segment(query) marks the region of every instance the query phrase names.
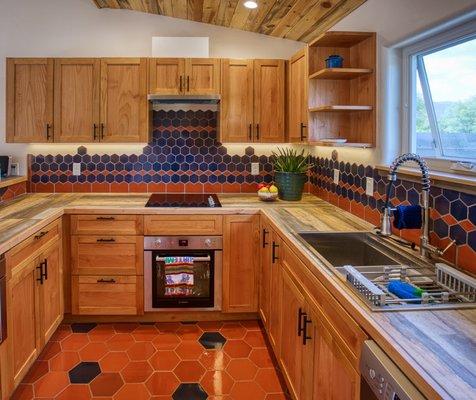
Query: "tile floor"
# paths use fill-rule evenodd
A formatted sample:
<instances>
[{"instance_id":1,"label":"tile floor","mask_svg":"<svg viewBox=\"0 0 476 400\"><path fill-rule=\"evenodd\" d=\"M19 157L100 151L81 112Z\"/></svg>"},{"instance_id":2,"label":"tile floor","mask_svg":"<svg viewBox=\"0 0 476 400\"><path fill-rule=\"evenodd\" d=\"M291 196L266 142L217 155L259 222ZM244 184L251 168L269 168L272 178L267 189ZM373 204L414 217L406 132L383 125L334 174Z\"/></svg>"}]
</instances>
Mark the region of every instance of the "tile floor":
<instances>
[{"instance_id":1,"label":"tile floor","mask_svg":"<svg viewBox=\"0 0 476 400\"><path fill-rule=\"evenodd\" d=\"M101 399L125 400L162 399L185 400L205 399L262 400L287 400L280 374L276 367L260 324L256 321L228 322L167 323L145 324L126 323L116 324L83 324L61 325L55 333L11 399L47 399L70 400Z\"/></svg>"}]
</instances>

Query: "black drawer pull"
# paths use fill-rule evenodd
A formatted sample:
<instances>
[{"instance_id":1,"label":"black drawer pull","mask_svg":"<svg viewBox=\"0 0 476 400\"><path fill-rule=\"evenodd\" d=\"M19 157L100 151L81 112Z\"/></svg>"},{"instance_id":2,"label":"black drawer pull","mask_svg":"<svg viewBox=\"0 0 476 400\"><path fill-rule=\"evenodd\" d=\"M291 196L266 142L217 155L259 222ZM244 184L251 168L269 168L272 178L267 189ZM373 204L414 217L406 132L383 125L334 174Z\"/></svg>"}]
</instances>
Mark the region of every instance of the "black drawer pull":
<instances>
[{"instance_id":1,"label":"black drawer pull","mask_svg":"<svg viewBox=\"0 0 476 400\"><path fill-rule=\"evenodd\" d=\"M41 231L40 233L34 236L34 239L38 240L42 238L43 236L47 235L49 231Z\"/></svg>"},{"instance_id":2,"label":"black drawer pull","mask_svg":"<svg viewBox=\"0 0 476 400\"><path fill-rule=\"evenodd\" d=\"M269 230L263 229L262 234L262 247L265 248L269 244L266 240L266 236L269 232L267 231Z\"/></svg>"},{"instance_id":3,"label":"black drawer pull","mask_svg":"<svg viewBox=\"0 0 476 400\"><path fill-rule=\"evenodd\" d=\"M104 217L100 216L102 217L97 217L96 220L104 220L102 221L109 220L115 220L115 217Z\"/></svg>"},{"instance_id":4,"label":"black drawer pull","mask_svg":"<svg viewBox=\"0 0 476 400\"><path fill-rule=\"evenodd\" d=\"M115 239L114 238L110 238L104 239L106 238L101 238L96 240L99 243L108 243L115 242Z\"/></svg>"},{"instance_id":5,"label":"black drawer pull","mask_svg":"<svg viewBox=\"0 0 476 400\"><path fill-rule=\"evenodd\" d=\"M272 263L274 264L277 259L278 261L278 258L276 254L276 248L277 248L280 246L273 241L272 246Z\"/></svg>"},{"instance_id":6,"label":"black drawer pull","mask_svg":"<svg viewBox=\"0 0 476 400\"><path fill-rule=\"evenodd\" d=\"M307 314L305 312L303 315L304 318L303 323L303 345L307 345L307 340L309 340L313 338L307 334L307 325L313 322L312 321L312 320L307 318Z\"/></svg>"},{"instance_id":7,"label":"black drawer pull","mask_svg":"<svg viewBox=\"0 0 476 400\"><path fill-rule=\"evenodd\" d=\"M110 279L102 279L102 278L97 280L97 283L116 283L116 280L112 278Z\"/></svg>"},{"instance_id":8,"label":"black drawer pull","mask_svg":"<svg viewBox=\"0 0 476 400\"><path fill-rule=\"evenodd\" d=\"M298 311L298 325L297 332L298 336L302 336L301 335L304 330L304 329L302 326L302 322L303 316L305 317L306 315L307 314L302 311L302 308L299 308Z\"/></svg>"}]
</instances>

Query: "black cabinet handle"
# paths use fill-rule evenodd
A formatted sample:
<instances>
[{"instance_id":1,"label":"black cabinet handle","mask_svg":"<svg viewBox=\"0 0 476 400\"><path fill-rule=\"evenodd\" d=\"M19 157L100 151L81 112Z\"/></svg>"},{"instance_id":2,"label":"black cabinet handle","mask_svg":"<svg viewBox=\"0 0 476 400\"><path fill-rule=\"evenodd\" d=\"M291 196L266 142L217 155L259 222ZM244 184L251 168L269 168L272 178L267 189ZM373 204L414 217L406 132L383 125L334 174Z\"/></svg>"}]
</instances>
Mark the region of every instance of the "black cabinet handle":
<instances>
[{"instance_id":1,"label":"black cabinet handle","mask_svg":"<svg viewBox=\"0 0 476 400\"><path fill-rule=\"evenodd\" d=\"M115 279L111 279L113 278L109 279L99 279L98 278L97 283L116 283Z\"/></svg>"},{"instance_id":2,"label":"black cabinet handle","mask_svg":"<svg viewBox=\"0 0 476 400\"><path fill-rule=\"evenodd\" d=\"M115 220L115 217L97 217L96 220Z\"/></svg>"},{"instance_id":3,"label":"black cabinet handle","mask_svg":"<svg viewBox=\"0 0 476 400\"><path fill-rule=\"evenodd\" d=\"M280 246L273 241L272 246L272 261L273 265L278 258L276 255L276 248L277 248Z\"/></svg>"},{"instance_id":4,"label":"black cabinet handle","mask_svg":"<svg viewBox=\"0 0 476 400\"><path fill-rule=\"evenodd\" d=\"M191 77L187 76L187 91L190 91L190 78Z\"/></svg>"},{"instance_id":5,"label":"black cabinet handle","mask_svg":"<svg viewBox=\"0 0 476 400\"><path fill-rule=\"evenodd\" d=\"M102 243L115 242L115 239L113 238L109 238L105 239L103 238L99 238L101 239L97 239L98 244L99 243Z\"/></svg>"},{"instance_id":6,"label":"black cabinet handle","mask_svg":"<svg viewBox=\"0 0 476 400\"><path fill-rule=\"evenodd\" d=\"M51 128L51 124L47 123L46 126L46 137L48 141L50 140L51 136L50 132Z\"/></svg>"},{"instance_id":7,"label":"black cabinet handle","mask_svg":"<svg viewBox=\"0 0 476 400\"><path fill-rule=\"evenodd\" d=\"M49 231L41 231L40 233L34 236L34 239L37 240L41 239L41 238L47 234L48 234Z\"/></svg>"},{"instance_id":8,"label":"black cabinet handle","mask_svg":"<svg viewBox=\"0 0 476 400\"><path fill-rule=\"evenodd\" d=\"M313 338L310 336L308 336L307 331L307 325L313 322L312 321L312 320L307 318L307 314L305 312L303 315L304 319L303 320L303 345L305 345L307 344L307 340L311 340Z\"/></svg>"},{"instance_id":9,"label":"black cabinet handle","mask_svg":"<svg viewBox=\"0 0 476 400\"><path fill-rule=\"evenodd\" d=\"M179 81L179 91L182 92L183 88L183 76L180 76Z\"/></svg>"},{"instance_id":10,"label":"black cabinet handle","mask_svg":"<svg viewBox=\"0 0 476 400\"><path fill-rule=\"evenodd\" d=\"M263 229L262 234L262 247L264 248L269 244L266 240L266 236L269 232L267 231L269 230Z\"/></svg>"},{"instance_id":11,"label":"black cabinet handle","mask_svg":"<svg viewBox=\"0 0 476 400\"><path fill-rule=\"evenodd\" d=\"M249 140L252 141L252 125L250 122L249 127Z\"/></svg>"},{"instance_id":12,"label":"black cabinet handle","mask_svg":"<svg viewBox=\"0 0 476 400\"><path fill-rule=\"evenodd\" d=\"M93 126L93 140L96 141L97 139L97 129L98 127L96 123L94 123Z\"/></svg>"},{"instance_id":13,"label":"black cabinet handle","mask_svg":"<svg viewBox=\"0 0 476 400\"><path fill-rule=\"evenodd\" d=\"M40 270L40 274L38 279L37 277L37 281L38 281L43 285L44 280L48 279L47 263L47 259L46 259L35 268Z\"/></svg>"},{"instance_id":14,"label":"black cabinet handle","mask_svg":"<svg viewBox=\"0 0 476 400\"><path fill-rule=\"evenodd\" d=\"M302 141L308 137L304 135L304 128L308 128L307 127L304 123L301 122L300 127L300 140Z\"/></svg>"},{"instance_id":15,"label":"black cabinet handle","mask_svg":"<svg viewBox=\"0 0 476 400\"><path fill-rule=\"evenodd\" d=\"M256 126L256 137L258 141L260 138L260 129L259 122Z\"/></svg>"},{"instance_id":16,"label":"black cabinet handle","mask_svg":"<svg viewBox=\"0 0 476 400\"><path fill-rule=\"evenodd\" d=\"M304 318L307 314L303 312L301 306L298 310L298 323L297 332L298 336L301 336L304 330L303 326L302 325L302 320L304 315Z\"/></svg>"},{"instance_id":17,"label":"black cabinet handle","mask_svg":"<svg viewBox=\"0 0 476 400\"><path fill-rule=\"evenodd\" d=\"M43 264L41 263L40 262L39 266L36 267L37 271L38 269L40 273L39 274L39 278L37 278L37 282L38 281L41 283L39 284L43 284Z\"/></svg>"},{"instance_id":18,"label":"black cabinet handle","mask_svg":"<svg viewBox=\"0 0 476 400\"><path fill-rule=\"evenodd\" d=\"M105 125L106 124L102 123L100 125L100 139L102 140L104 139L104 135Z\"/></svg>"}]
</instances>

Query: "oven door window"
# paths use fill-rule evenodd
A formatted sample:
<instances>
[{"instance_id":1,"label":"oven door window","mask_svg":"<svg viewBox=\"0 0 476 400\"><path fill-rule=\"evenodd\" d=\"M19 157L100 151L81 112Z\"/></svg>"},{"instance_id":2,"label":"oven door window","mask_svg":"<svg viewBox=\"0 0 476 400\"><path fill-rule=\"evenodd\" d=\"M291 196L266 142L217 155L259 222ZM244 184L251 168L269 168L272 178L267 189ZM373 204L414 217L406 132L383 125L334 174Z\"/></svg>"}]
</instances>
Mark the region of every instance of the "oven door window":
<instances>
[{"instance_id":1,"label":"oven door window","mask_svg":"<svg viewBox=\"0 0 476 400\"><path fill-rule=\"evenodd\" d=\"M203 251L154 251L152 255L152 297L153 308L198 307L214 307L213 295L214 289L214 256L213 252ZM173 257L193 257L193 264L185 265L180 262L178 266L166 265L166 260L170 262Z\"/></svg>"}]
</instances>

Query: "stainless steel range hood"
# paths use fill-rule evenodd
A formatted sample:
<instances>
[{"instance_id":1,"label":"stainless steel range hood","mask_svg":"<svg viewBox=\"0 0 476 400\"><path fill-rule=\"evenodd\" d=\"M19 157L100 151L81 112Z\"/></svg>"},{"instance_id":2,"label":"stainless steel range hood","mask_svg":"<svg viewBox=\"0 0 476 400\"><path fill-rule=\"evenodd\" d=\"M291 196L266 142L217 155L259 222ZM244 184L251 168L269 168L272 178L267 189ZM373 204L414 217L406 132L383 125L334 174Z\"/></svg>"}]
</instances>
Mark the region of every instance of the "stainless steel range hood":
<instances>
[{"instance_id":1,"label":"stainless steel range hood","mask_svg":"<svg viewBox=\"0 0 476 400\"><path fill-rule=\"evenodd\" d=\"M175 95L153 94L149 94L148 99L152 104L152 109L156 111L161 110L205 110L218 111L220 100L220 95L213 94L207 95Z\"/></svg>"}]
</instances>

